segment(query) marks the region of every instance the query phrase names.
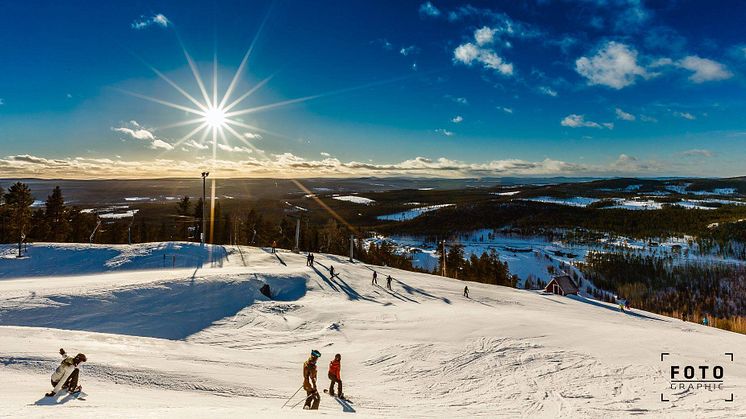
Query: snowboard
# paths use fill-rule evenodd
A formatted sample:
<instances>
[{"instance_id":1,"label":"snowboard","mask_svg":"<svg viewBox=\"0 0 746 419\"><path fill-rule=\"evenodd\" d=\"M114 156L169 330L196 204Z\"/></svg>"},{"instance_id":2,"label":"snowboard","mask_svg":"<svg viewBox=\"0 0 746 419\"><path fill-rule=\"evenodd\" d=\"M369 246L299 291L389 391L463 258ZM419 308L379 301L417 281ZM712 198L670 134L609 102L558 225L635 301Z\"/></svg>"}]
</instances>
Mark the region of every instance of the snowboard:
<instances>
[{"instance_id":1,"label":"snowboard","mask_svg":"<svg viewBox=\"0 0 746 419\"><path fill-rule=\"evenodd\" d=\"M353 402L345 397L346 398L343 398L339 397L335 395L331 397L333 397L336 399L342 400L349 403L353 403ZM329 390L328 389L324 389L323 392L328 395L329 394Z\"/></svg>"}]
</instances>

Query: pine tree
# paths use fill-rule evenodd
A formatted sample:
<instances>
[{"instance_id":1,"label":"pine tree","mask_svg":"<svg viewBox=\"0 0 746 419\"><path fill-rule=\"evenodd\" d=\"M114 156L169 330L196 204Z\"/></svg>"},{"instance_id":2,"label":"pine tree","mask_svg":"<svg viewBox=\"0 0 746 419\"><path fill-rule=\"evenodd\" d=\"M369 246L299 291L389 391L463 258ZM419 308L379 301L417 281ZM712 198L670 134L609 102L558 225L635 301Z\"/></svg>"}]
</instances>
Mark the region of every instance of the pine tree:
<instances>
[{"instance_id":1,"label":"pine tree","mask_svg":"<svg viewBox=\"0 0 746 419\"><path fill-rule=\"evenodd\" d=\"M177 214L183 216L189 215L190 210L191 206L190 198L189 196L185 196L181 198L181 199L177 204ZM200 210L201 212L201 207Z\"/></svg>"},{"instance_id":2,"label":"pine tree","mask_svg":"<svg viewBox=\"0 0 746 419\"><path fill-rule=\"evenodd\" d=\"M10 227L11 237L18 240L19 250L20 257L22 243L29 230L29 225L31 218L31 206L34 200L28 185L20 182L17 182L10 187L4 196L5 204L10 217Z\"/></svg>"},{"instance_id":3,"label":"pine tree","mask_svg":"<svg viewBox=\"0 0 746 419\"><path fill-rule=\"evenodd\" d=\"M56 242L65 242L70 231L69 216L69 212L64 203L64 199L60 187L56 186L51 195L48 196L45 205L45 220L48 230L48 235L45 239Z\"/></svg>"}]
</instances>

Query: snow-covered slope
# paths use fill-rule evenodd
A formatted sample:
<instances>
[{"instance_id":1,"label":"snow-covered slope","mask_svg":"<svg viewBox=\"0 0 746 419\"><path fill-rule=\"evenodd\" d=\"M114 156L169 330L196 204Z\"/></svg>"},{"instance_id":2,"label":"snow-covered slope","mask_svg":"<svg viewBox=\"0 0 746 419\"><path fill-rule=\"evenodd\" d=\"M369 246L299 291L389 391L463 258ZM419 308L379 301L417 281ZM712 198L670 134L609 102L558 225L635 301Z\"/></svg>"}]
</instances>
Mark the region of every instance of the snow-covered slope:
<instances>
[{"instance_id":1,"label":"snow-covered slope","mask_svg":"<svg viewBox=\"0 0 746 419\"><path fill-rule=\"evenodd\" d=\"M744 336L635 310L628 314L596 301L469 283L471 298L462 297L463 281L372 266L330 255L317 255L315 268L305 266L305 256L284 252L274 255L257 248L220 248L221 263L185 268L143 265L144 270L113 270L107 261L118 256L122 266L138 269L138 257L149 249L181 247L187 253L196 251L185 244L153 244L132 246L111 246L111 258L95 256L103 247L43 245L29 250L29 259L0 258L0 272L15 272L12 279L0 280L0 379L4 384L0 417L288 417L312 414L299 409L300 394L281 406L301 385L301 366L311 349L321 350L319 386L327 387L326 368L334 353L341 353L345 392L355 403L348 407L322 395L321 414L346 415L351 409L364 416L405 417L522 417L618 417L644 414L653 417L733 417L746 415L746 366L726 363L726 389L735 394L736 402L722 401L723 392L668 390L668 360L694 365L721 361L720 354L734 351L738 359L746 345ZM66 397L44 398L60 347L89 356L81 370L86 401ZM369 283L375 268L381 284L392 274L393 291ZM275 298L269 300L257 290L268 282ZM75 252L61 267L55 252ZM340 276L331 278L327 270L332 264ZM68 275L78 269L87 275L56 276L61 272ZM660 352L672 353L664 363L660 359ZM661 392L671 401L661 402ZM34 257L43 248L45 257Z\"/></svg>"}]
</instances>

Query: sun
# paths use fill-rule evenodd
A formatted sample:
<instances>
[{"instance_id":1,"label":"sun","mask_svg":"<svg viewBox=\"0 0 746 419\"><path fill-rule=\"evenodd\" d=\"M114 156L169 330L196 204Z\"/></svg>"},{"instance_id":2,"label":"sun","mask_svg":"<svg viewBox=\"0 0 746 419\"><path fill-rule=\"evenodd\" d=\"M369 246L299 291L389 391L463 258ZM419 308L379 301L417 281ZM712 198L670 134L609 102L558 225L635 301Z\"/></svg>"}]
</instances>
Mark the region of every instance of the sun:
<instances>
[{"instance_id":1,"label":"sun","mask_svg":"<svg viewBox=\"0 0 746 419\"><path fill-rule=\"evenodd\" d=\"M227 123L227 119L225 110L219 107L210 107L204 113L204 122L208 124L208 126L214 129L223 128Z\"/></svg>"}]
</instances>

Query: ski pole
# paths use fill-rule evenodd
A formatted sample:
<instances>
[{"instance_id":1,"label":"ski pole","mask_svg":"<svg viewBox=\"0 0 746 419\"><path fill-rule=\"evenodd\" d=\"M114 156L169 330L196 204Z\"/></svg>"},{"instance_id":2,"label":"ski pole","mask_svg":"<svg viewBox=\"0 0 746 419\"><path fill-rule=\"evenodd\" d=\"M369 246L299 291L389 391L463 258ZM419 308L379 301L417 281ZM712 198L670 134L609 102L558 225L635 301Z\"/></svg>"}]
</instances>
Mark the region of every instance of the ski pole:
<instances>
[{"instance_id":1,"label":"ski pole","mask_svg":"<svg viewBox=\"0 0 746 419\"><path fill-rule=\"evenodd\" d=\"M302 386L300 386L296 392L291 396L290 397L285 403L281 408L284 408L291 399L304 387Z\"/></svg>"}]
</instances>

